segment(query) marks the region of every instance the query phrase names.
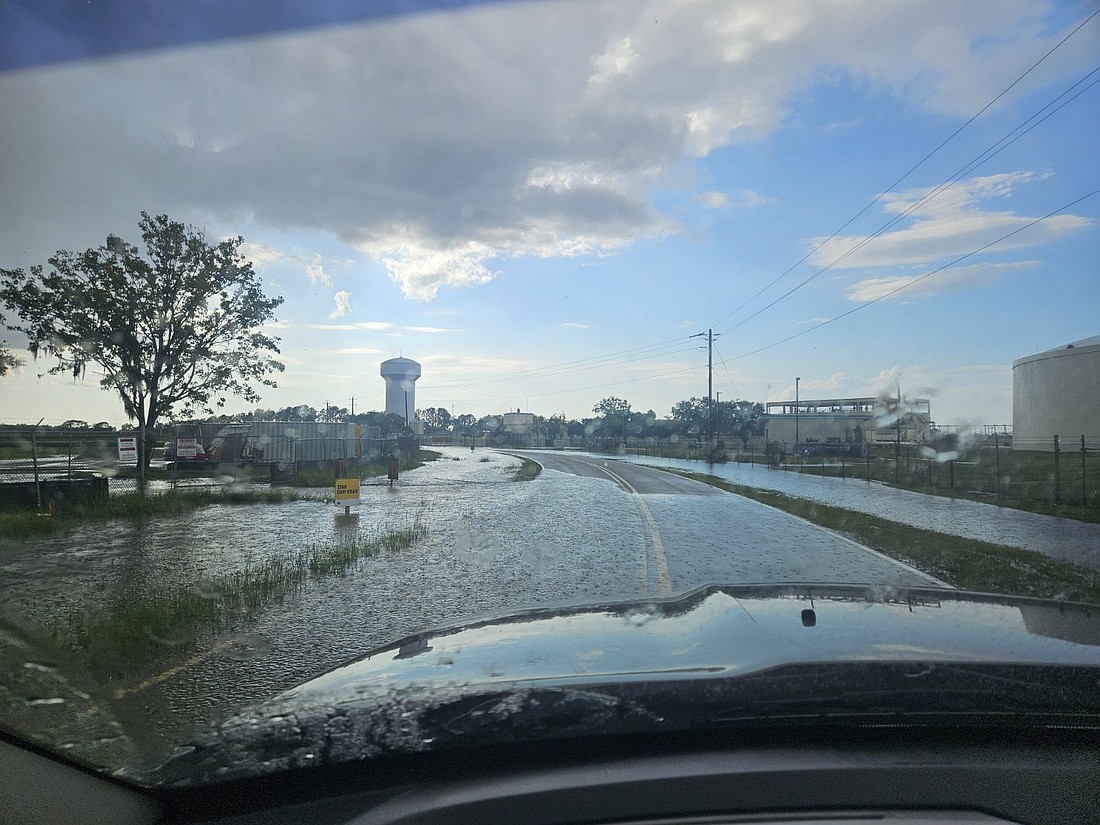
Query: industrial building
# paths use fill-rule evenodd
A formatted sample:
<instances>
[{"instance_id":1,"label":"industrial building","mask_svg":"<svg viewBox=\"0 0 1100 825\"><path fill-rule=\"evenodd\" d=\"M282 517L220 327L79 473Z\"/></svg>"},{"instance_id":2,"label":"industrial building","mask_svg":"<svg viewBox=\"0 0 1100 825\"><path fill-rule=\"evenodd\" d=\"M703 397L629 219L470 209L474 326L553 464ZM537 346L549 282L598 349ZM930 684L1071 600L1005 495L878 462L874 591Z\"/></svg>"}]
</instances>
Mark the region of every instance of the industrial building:
<instances>
[{"instance_id":1,"label":"industrial building","mask_svg":"<svg viewBox=\"0 0 1100 825\"><path fill-rule=\"evenodd\" d=\"M411 425L415 418L416 405L415 400L415 382L422 375L421 365L417 362L402 356L382 362L380 366L380 373L386 382L385 413L399 415L404 419L407 425Z\"/></svg>"},{"instance_id":2,"label":"industrial building","mask_svg":"<svg viewBox=\"0 0 1100 825\"><path fill-rule=\"evenodd\" d=\"M1054 451L1054 436L1058 435L1065 448L1079 447L1083 435L1087 444L1100 444L1100 334L1017 360L1013 364L1013 449Z\"/></svg>"},{"instance_id":3,"label":"industrial building","mask_svg":"<svg viewBox=\"0 0 1100 825\"><path fill-rule=\"evenodd\" d=\"M905 400L906 408L899 419L891 412L897 405L897 398L858 397L811 400L786 400L767 403L763 420L766 441L784 443L792 447L796 444L869 444L885 442L924 443L932 440L934 425L928 399Z\"/></svg>"}]
</instances>

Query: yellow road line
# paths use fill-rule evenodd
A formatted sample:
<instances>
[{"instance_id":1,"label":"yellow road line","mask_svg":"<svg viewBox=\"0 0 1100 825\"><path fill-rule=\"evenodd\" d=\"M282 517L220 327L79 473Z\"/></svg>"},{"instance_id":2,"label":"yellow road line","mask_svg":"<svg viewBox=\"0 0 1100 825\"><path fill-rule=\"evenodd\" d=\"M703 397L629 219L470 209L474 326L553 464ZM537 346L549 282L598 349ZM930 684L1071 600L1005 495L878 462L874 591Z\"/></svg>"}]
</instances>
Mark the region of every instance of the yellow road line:
<instances>
[{"instance_id":1,"label":"yellow road line","mask_svg":"<svg viewBox=\"0 0 1100 825\"><path fill-rule=\"evenodd\" d=\"M597 464L589 464L603 472L619 484L631 495L633 500L638 507L648 527L654 551L654 561L661 595L671 595L671 585L667 559L655 520L642 495L623 477L607 468Z\"/></svg>"},{"instance_id":2,"label":"yellow road line","mask_svg":"<svg viewBox=\"0 0 1100 825\"><path fill-rule=\"evenodd\" d=\"M122 699L128 695L140 692L156 685L198 664L230 646L231 642L221 641L182 663L166 670L129 688L117 688L114 693L114 699Z\"/></svg>"}]
</instances>

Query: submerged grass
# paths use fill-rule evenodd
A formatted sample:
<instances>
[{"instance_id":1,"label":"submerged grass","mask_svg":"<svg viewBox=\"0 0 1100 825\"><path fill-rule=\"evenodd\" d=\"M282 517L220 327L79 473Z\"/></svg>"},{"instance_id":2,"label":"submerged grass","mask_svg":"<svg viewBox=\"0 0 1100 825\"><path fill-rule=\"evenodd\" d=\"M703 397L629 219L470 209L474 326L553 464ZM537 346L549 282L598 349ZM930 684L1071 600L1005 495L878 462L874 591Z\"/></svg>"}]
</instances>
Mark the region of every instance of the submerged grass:
<instances>
[{"instance_id":1,"label":"submerged grass","mask_svg":"<svg viewBox=\"0 0 1100 825\"><path fill-rule=\"evenodd\" d=\"M181 489L143 496L138 493L115 495L91 501L75 503L58 507L52 516L24 510L0 512L0 534L10 538L22 538L68 530L85 522L118 519L138 519L189 512L214 504L281 503L299 498L292 490L260 488L220 489L209 488L205 489Z\"/></svg>"},{"instance_id":2,"label":"submerged grass","mask_svg":"<svg viewBox=\"0 0 1100 825\"><path fill-rule=\"evenodd\" d=\"M522 464L518 467L512 470L512 481L529 481L535 479L541 473L542 467L539 463L525 458L521 458Z\"/></svg>"},{"instance_id":3,"label":"submerged grass","mask_svg":"<svg viewBox=\"0 0 1100 825\"><path fill-rule=\"evenodd\" d=\"M739 485L709 474L670 470L678 474L774 507L840 533L883 554L908 564L953 586L969 590L1100 603L1100 571L1050 558L1038 552L925 530L857 512L792 497L786 494Z\"/></svg>"},{"instance_id":4,"label":"submerged grass","mask_svg":"<svg viewBox=\"0 0 1100 825\"><path fill-rule=\"evenodd\" d=\"M362 559L409 548L427 532L419 512L408 524L330 542L314 542L299 551L270 557L237 571L213 577L199 585L183 586L121 602L98 616L71 615L50 629L55 642L83 659L89 669L107 679L141 670L149 664L192 651L196 641L240 627L256 617L260 612L299 592L309 581L348 574Z\"/></svg>"}]
</instances>

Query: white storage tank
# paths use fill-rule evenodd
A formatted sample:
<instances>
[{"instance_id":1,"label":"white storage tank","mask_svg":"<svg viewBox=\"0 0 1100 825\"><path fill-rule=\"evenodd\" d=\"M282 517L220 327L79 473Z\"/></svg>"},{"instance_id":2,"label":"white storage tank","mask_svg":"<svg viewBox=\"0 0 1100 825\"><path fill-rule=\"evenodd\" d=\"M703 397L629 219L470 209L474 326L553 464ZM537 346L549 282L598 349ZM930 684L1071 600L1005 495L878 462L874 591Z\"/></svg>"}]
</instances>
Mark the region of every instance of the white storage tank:
<instances>
[{"instance_id":1,"label":"white storage tank","mask_svg":"<svg viewBox=\"0 0 1100 825\"><path fill-rule=\"evenodd\" d=\"M1100 443L1100 334L1070 344L1016 360L1013 364L1013 449L1054 451L1054 434L1059 435L1062 449L1079 449L1082 435L1089 447Z\"/></svg>"}]
</instances>

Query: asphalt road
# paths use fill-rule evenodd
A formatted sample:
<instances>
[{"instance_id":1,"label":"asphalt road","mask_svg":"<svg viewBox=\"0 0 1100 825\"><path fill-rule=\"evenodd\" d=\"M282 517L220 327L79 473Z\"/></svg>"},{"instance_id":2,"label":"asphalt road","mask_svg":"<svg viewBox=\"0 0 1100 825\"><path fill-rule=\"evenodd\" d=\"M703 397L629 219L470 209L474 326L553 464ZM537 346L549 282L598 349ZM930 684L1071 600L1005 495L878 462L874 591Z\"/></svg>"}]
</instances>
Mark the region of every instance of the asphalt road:
<instances>
[{"instance_id":1,"label":"asphalt road","mask_svg":"<svg viewBox=\"0 0 1100 825\"><path fill-rule=\"evenodd\" d=\"M665 595L703 584L718 582L770 582L774 581L859 582L918 585L943 585L939 581L835 533L768 506L683 477L640 465L596 458L547 453L514 452L518 455L540 463L545 471L605 480L625 493L634 512L638 539L640 593Z\"/></svg>"}]
</instances>

